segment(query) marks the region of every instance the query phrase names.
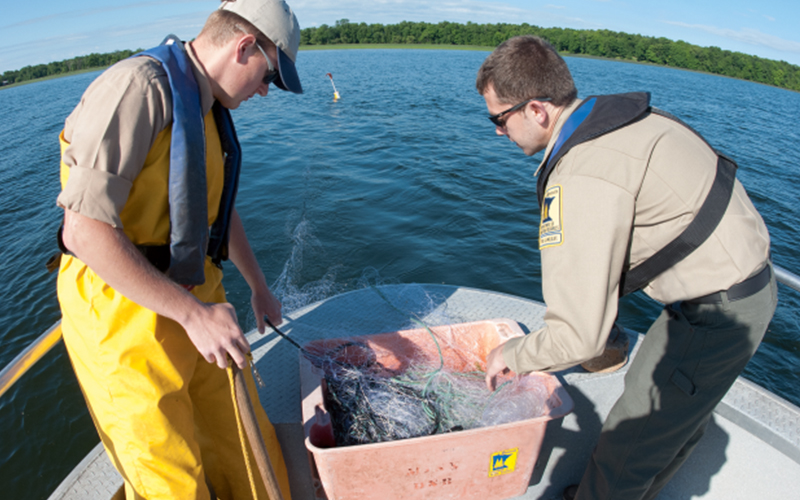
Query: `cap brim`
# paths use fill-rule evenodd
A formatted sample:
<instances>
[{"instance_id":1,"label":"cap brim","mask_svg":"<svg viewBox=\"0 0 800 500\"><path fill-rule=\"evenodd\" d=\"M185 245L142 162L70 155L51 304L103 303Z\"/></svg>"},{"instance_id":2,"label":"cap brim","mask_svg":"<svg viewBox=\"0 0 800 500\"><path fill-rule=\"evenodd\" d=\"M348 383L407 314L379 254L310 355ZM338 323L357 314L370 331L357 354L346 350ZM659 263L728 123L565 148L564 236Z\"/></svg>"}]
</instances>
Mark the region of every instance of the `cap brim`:
<instances>
[{"instance_id":1,"label":"cap brim","mask_svg":"<svg viewBox=\"0 0 800 500\"><path fill-rule=\"evenodd\" d=\"M298 94L302 94L303 90L296 69L294 62L278 47L276 46L278 58L279 79L275 80L275 84L278 88Z\"/></svg>"}]
</instances>

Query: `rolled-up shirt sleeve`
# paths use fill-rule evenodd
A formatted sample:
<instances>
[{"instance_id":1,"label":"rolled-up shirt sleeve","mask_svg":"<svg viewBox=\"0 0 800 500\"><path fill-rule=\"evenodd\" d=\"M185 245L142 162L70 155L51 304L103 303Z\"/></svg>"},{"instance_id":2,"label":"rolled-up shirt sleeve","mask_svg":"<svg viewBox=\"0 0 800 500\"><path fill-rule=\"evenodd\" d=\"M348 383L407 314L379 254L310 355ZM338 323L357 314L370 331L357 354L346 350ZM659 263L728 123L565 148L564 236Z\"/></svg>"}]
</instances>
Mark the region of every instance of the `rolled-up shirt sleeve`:
<instances>
[{"instance_id":1,"label":"rolled-up shirt sleeve","mask_svg":"<svg viewBox=\"0 0 800 500\"><path fill-rule=\"evenodd\" d=\"M64 137L68 145L61 158L69 170L68 180L57 200L57 204L61 207L118 228L122 227L120 215L127 199L134 180L140 172L155 138L171 118L171 102L167 77L160 65L151 59L143 57L122 61L105 72L89 86L78 105L65 122Z\"/></svg>"},{"instance_id":2,"label":"rolled-up shirt sleeve","mask_svg":"<svg viewBox=\"0 0 800 500\"><path fill-rule=\"evenodd\" d=\"M555 175L548 184L548 190L554 188L554 203L559 204L549 213L558 219L559 233L555 234L549 245L540 241L543 279L543 293L547 309L544 328L522 337L509 340L503 348L503 358L509 368L518 374L533 371L556 371L565 369L592 358L601 353L616 316L619 280L624 263L633 219L634 199L630 193L599 178L566 175L559 178Z\"/></svg>"}]
</instances>

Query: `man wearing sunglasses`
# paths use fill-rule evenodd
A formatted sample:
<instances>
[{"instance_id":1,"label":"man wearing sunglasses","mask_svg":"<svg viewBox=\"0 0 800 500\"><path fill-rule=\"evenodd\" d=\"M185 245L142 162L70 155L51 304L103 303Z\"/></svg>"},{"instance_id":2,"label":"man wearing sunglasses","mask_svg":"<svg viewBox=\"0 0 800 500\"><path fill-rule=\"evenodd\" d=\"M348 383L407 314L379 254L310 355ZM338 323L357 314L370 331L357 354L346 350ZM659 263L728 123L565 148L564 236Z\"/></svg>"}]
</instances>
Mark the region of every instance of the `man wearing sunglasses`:
<instances>
[{"instance_id":1,"label":"man wearing sunglasses","mask_svg":"<svg viewBox=\"0 0 800 500\"><path fill-rule=\"evenodd\" d=\"M300 36L298 21L284 0L226 0L209 18L196 39L186 44L171 36L163 44L112 66L92 83L67 119L62 134L61 192L56 203L66 211L59 239L61 250L58 287L64 341L94 421L108 455L124 479L126 498L176 499L243 498L252 498L225 367L231 362L244 369L259 422L283 497L290 498L286 467L273 428L259 403L246 358L251 350L222 287L222 261L230 259L251 287L251 305L260 331L264 332L264 314L275 324L281 323L281 303L271 294L234 206L242 156L229 111L255 95L266 96L270 85L298 94L303 92L295 66ZM256 480L259 498L268 498L264 486Z\"/></svg>"},{"instance_id":2,"label":"man wearing sunglasses","mask_svg":"<svg viewBox=\"0 0 800 500\"><path fill-rule=\"evenodd\" d=\"M484 61L475 83L486 104L497 135L509 137L528 157L544 149L544 157L537 171L537 192L541 215L539 234L543 295L547 308L544 328L499 346L487 358L486 384L493 389L497 375L507 372L560 371L601 355L618 314L618 297L640 290L666 306L648 331L625 376L625 389L606 419L599 440L579 483L564 490L564 499L626 500L655 498L692 451L705 430L713 410L754 353L765 332L777 304L777 290L769 259L770 240L765 224L735 176L736 163L711 148L700 135L674 117L651 106L648 92L579 98L567 65L551 45L541 39L524 35L504 42Z\"/></svg>"}]
</instances>

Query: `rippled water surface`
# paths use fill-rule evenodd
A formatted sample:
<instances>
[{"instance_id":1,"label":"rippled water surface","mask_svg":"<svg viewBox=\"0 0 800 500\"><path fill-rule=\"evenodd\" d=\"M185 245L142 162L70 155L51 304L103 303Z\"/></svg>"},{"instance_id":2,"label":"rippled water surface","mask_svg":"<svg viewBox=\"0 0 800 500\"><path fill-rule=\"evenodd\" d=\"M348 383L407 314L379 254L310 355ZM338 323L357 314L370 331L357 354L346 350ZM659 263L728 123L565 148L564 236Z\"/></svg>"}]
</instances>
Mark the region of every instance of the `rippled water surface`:
<instances>
[{"instance_id":1,"label":"rippled water surface","mask_svg":"<svg viewBox=\"0 0 800 500\"><path fill-rule=\"evenodd\" d=\"M273 89L267 98L254 98L234 112L245 159L237 205L262 268L288 310L368 282L443 283L487 289L541 300L534 171L541 156L527 158L510 141L495 136L482 99L474 89L474 75L488 52L399 50L301 52L299 70L306 92L299 97ZM797 119L800 114L800 94L741 81L671 69L591 59L567 58L581 95L648 90L654 105L677 115L699 130L714 146L735 158L740 166L738 174L771 230L774 263L799 273L800 161ZM65 119L97 72L0 90L0 226L2 286L0 290L0 366L4 366L59 318L54 275L47 275L43 264L55 249L54 236L61 214L54 204L58 191L58 134ZM0 400L0 468L7 498L44 499L98 441L63 347L59 345ZM800 294L781 286L781 303L765 339L744 376L800 405ZM644 331L660 308L641 295L623 299L621 323ZM227 265L226 287L244 325L254 326L248 314L249 293L243 280ZM333 103L328 71L332 73L342 100Z\"/></svg>"}]
</instances>

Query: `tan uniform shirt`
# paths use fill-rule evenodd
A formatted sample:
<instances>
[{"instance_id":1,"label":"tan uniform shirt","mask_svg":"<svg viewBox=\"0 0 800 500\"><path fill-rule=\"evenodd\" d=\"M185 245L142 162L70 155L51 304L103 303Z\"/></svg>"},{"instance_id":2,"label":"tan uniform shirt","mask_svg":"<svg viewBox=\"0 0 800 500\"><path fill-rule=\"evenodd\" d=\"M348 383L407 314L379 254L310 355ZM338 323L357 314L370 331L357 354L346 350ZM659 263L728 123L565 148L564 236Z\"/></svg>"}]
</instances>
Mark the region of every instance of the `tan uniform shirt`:
<instances>
[{"instance_id":1,"label":"tan uniform shirt","mask_svg":"<svg viewBox=\"0 0 800 500\"><path fill-rule=\"evenodd\" d=\"M136 57L121 61L104 72L87 88L78 105L65 121L64 138L70 144L62 158L71 171L66 186L57 199L58 206L99 221L105 222L116 228L122 228L120 216L134 180L141 170L157 135L172 122L172 99L167 75L160 63L148 57ZM186 47L199 88L203 115L209 112L214 101L209 79L188 43Z\"/></svg>"},{"instance_id":2,"label":"tan uniform shirt","mask_svg":"<svg viewBox=\"0 0 800 500\"><path fill-rule=\"evenodd\" d=\"M572 148L554 168L547 183L547 194L553 200L543 213L540 241L544 301L547 305L545 328L507 343L503 350L504 361L516 373L565 369L601 354L617 313L619 280L630 251L630 268L644 261L679 235L693 219L702 205L715 177L717 160L715 153L689 129L667 118L653 114L643 120ZM762 268L768 256L770 239L766 227L738 179L725 215L712 235L690 255L647 285L643 291L658 302L669 303L694 298L725 289L745 279ZM565 121L581 102L568 106L559 118L545 154L547 158Z\"/></svg>"}]
</instances>

